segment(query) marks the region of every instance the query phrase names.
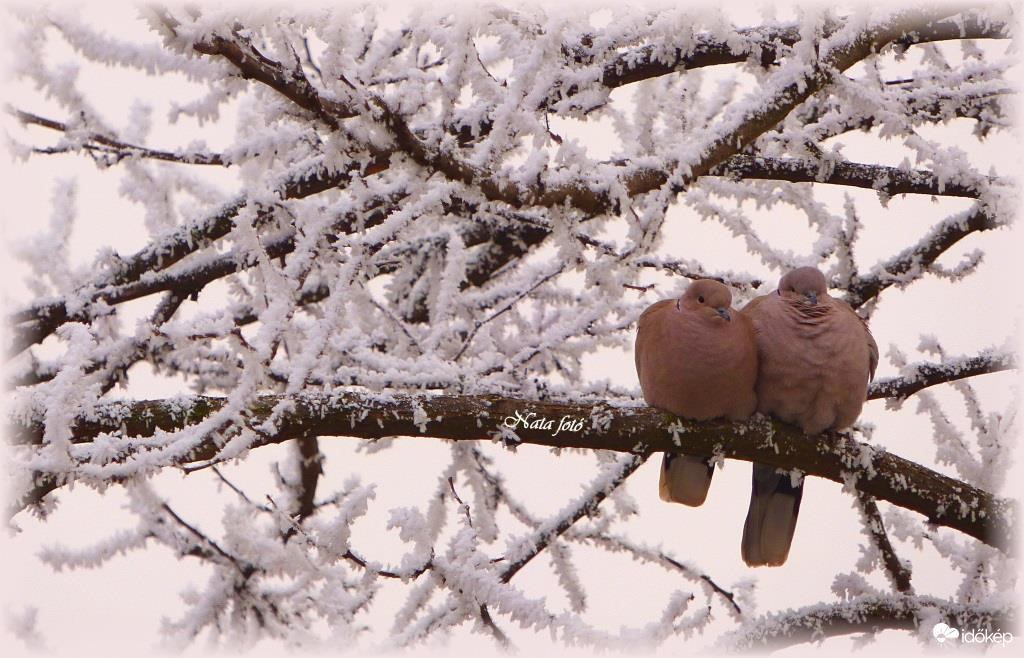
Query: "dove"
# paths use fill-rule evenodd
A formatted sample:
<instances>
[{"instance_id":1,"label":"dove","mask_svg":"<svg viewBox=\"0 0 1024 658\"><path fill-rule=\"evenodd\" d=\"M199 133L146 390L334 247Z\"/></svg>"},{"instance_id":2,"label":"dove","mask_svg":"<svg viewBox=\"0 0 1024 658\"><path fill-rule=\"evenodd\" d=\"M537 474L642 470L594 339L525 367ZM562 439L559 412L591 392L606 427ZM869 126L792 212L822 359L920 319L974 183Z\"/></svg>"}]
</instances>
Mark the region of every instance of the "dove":
<instances>
[{"instance_id":1,"label":"dove","mask_svg":"<svg viewBox=\"0 0 1024 658\"><path fill-rule=\"evenodd\" d=\"M758 349L757 411L798 426L808 435L847 428L858 418L878 361L878 348L865 322L844 302L829 296L824 275L814 267L800 267L782 276L776 292L753 299L740 313L753 321ZM742 557L749 566L780 566L786 561L792 541L803 491L803 483L799 476L777 472L774 466L754 463L751 496L741 544Z\"/></svg>"},{"instance_id":2,"label":"dove","mask_svg":"<svg viewBox=\"0 0 1024 658\"><path fill-rule=\"evenodd\" d=\"M689 419L702 420L723 417L733 420L745 420L756 410L757 354L752 322L731 307L732 296L728 286L713 280L697 280L688 287L681 298L658 301L644 311L639 320L634 352L637 371L644 398L649 405ZM667 501L699 507L705 500L713 474L713 466L709 458L671 453L664 453L659 485L660 497Z\"/></svg>"}]
</instances>

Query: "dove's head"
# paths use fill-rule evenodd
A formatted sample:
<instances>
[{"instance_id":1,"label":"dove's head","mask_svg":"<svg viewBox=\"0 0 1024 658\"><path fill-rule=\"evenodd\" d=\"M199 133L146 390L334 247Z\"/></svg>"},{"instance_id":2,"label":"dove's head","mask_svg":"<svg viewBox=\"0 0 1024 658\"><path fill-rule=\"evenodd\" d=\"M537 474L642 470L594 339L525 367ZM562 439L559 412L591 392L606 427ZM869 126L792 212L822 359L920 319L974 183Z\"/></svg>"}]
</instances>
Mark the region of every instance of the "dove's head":
<instances>
[{"instance_id":1,"label":"dove's head","mask_svg":"<svg viewBox=\"0 0 1024 658\"><path fill-rule=\"evenodd\" d=\"M813 267L801 267L788 272L780 281L778 287L778 293L784 297L795 299L805 299L812 305L817 305L819 297L827 296L827 283L823 274L817 269Z\"/></svg>"},{"instance_id":2,"label":"dove's head","mask_svg":"<svg viewBox=\"0 0 1024 658\"><path fill-rule=\"evenodd\" d=\"M691 312L698 313L714 321L731 321L731 308L732 295L730 289L718 281L707 279L702 279L694 282L688 287L680 301L683 308Z\"/></svg>"}]
</instances>

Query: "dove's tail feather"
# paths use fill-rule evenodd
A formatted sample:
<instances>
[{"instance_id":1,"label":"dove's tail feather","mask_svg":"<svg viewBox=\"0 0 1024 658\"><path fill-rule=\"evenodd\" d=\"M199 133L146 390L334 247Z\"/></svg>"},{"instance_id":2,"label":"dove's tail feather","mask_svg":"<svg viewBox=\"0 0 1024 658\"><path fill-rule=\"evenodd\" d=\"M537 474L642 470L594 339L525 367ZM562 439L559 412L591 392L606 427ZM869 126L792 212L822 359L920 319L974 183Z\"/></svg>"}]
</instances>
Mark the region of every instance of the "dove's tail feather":
<instances>
[{"instance_id":1,"label":"dove's tail feather","mask_svg":"<svg viewBox=\"0 0 1024 658\"><path fill-rule=\"evenodd\" d=\"M753 468L751 499L744 527L741 546L742 558L750 566L781 566L787 559L795 530L803 489L803 482L794 486L791 476L787 473L779 473L774 466L754 463Z\"/></svg>"},{"instance_id":2,"label":"dove's tail feather","mask_svg":"<svg viewBox=\"0 0 1024 658\"><path fill-rule=\"evenodd\" d=\"M672 453L664 453L659 484L660 497L665 501L681 503L690 506L699 506L705 501L714 472L714 467L708 458Z\"/></svg>"}]
</instances>

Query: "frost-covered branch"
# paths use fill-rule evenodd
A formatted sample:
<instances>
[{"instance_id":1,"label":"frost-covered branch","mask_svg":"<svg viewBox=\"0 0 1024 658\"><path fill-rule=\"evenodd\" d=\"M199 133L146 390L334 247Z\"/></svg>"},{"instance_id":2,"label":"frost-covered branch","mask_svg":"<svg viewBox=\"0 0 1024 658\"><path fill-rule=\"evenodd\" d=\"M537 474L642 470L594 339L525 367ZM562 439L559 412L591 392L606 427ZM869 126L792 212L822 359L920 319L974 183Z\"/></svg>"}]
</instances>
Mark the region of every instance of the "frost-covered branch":
<instances>
[{"instance_id":1,"label":"frost-covered branch","mask_svg":"<svg viewBox=\"0 0 1024 658\"><path fill-rule=\"evenodd\" d=\"M199 53L223 57L234 65L246 79L253 79L276 89L293 102L311 113L332 128L338 128L338 120L357 116L358 112L344 104L320 95L305 76L300 64L289 69L265 56L242 33L245 29L237 25L228 37L213 33L193 43L193 49ZM180 23L165 10L155 8L165 27L175 36Z\"/></svg>"},{"instance_id":2,"label":"frost-covered branch","mask_svg":"<svg viewBox=\"0 0 1024 658\"><path fill-rule=\"evenodd\" d=\"M747 112L718 126L709 140L695 151L696 157L690 161L673 163L666 171L641 168L621 178L621 186L629 196L638 196L671 183L670 189L681 191L687 182L704 175L749 144L781 120L798 105L829 82L835 71L841 72L875 51L924 25L931 24L958 12L942 9L904 11L876 25L850 35L837 33L835 46L808 70L795 76L788 70L779 73L780 84L767 86L769 95L760 94ZM556 184L523 186L465 162L455 153L436 150L414 133L405 117L381 98L366 90L352 88L355 94L362 93L368 112L388 128L398 147L421 166L479 190L487 199L505 203L516 208L527 206L555 207L567 204L590 215L599 215L614 211L620 204L605 191L594 189L584 181ZM192 46L201 53L224 56L243 73L276 90L332 127L338 128L338 119L351 117L354 112L345 106L330 105L316 92L298 69L287 75L283 66L257 52L236 32L235 40L215 35L210 42L201 40ZM164 14L164 22L174 31L178 22Z\"/></svg>"},{"instance_id":3,"label":"frost-covered branch","mask_svg":"<svg viewBox=\"0 0 1024 658\"><path fill-rule=\"evenodd\" d=\"M1013 504L984 491L843 435L829 435L824 439L810 439L794 428L758 417L747 423L679 421L653 409L592 404L564 404L488 396L375 396L350 393L331 395L302 395L287 399L269 395L253 403L248 416L250 425L265 427L247 442L252 447L309 435L355 437L373 439L396 436L475 440L494 438L537 445L608 450L641 454L668 450L698 455L719 454L723 457L762 462L832 480L926 516L930 523L950 527L1006 551L1015 526ZM169 453L171 462L215 460L221 450L211 436L181 456L172 443L149 449L145 438L157 433L179 431L216 414L225 406L224 398L194 397L165 401L114 403L97 407L89 417L76 419L70 440L85 458L92 440L114 441L121 445L117 458L106 466L113 473L129 473ZM590 418L592 428L578 434L520 427L513 431L502 423L517 413L542 418ZM25 419L10 430L14 440L25 446L40 445L45 431L37 419ZM276 419L269 428L266 422L272 416Z\"/></svg>"},{"instance_id":4,"label":"frost-covered branch","mask_svg":"<svg viewBox=\"0 0 1024 658\"><path fill-rule=\"evenodd\" d=\"M863 516L863 522L870 538L875 548L880 554L882 564L889 579L897 591L903 594L910 594L914 592L911 582L912 573L907 564L900 560L893 547L887 533L876 503L873 498L861 492L857 492L857 503Z\"/></svg>"},{"instance_id":5,"label":"frost-covered branch","mask_svg":"<svg viewBox=\"0 0 1024 658\"><path fill-rule=\"evenodd\" d=\"M695 579L704 583L738 619L743 615L743 610L738 602L736 593L725 589L714 580L711 576L696 569L691 565L681 562L660 550L637 544L623 537L610 535L600 532L572 531L568 536L571 540L591 544L611 552L624 552L641 561L658 564L679 572L689 579Z\"/></svg>"},{"instance_id":6,"label":"frost-covered branch","mask_svg":"<svg viewBox=\"0 0 1024 658\"><path fill-rule=\"evenodd\" d=\"M16 354L48 337L60 325L69 321L89 321L93 314L90 306L102 300L104 309L110 300L123 301L179 287L173 276L158 278L144 275L165 270L186 257L210 245L227 235L234 228L233 220L248 203L244 197L224 204L209 216L184 226L156 240L128 258L117 257L110 269L79 288L73 297L38 302L9 316L13 336L11 352ZM300 175L286 181L280 188L279 193L283 199L299 199L321 193L349 181L353 171L343 170L312 176ZM222 261L218 264L210 264L205 283L239 268ZM188 277L203 279L204 275L194 273L205 269L201 263ZM284 239L276 248L286 253L290 246ZM260 207L258 215L268 214Z\"/></svg>"},{"instance_id":7,"label":"frost-covered branch","mask_svg":"<svg viewBox=\"0 0 1024 658\"><path fill-rule=\"evenodd\" d=\"M315 503L318 486L323 470L322 466L323 456L319 448L319 439L314 436L305 436L296 439L296 458L299 472L297 480L293 485L295 501L295 508L292 516L297 524L311 515L316 508ZM293 533L291 528L288 533Z\"/></svg>"},{"instance_id":8,"label":"frost-covered branch","mask_svg":"<svg viewBox=\"0 0 1024 658\"><path fill-rule=\"evenodd\" d=\"M223 166L227 164L221 155L216 153L202 152L167 151L136 145L98 134L77 135L78 130L65 123L20 110L10 111L22 124L39 126L65 133L69 143L51 147L39 147L32 149L38 153L64 153L80 149L108 156L115 162L127 157L136 157L187 164Z\"/></svg>"},{"instance_id":9,"label":"frost-covered branch","mask_svg":"<svg viewBox=\"0 0 1024 658\"><path fill-rule=\"evenodd\" d=\"M1017 358L1012 354L995 352L980 354L976 356L953 359L943 363L915 363L904 367L905 374L895 377L875 380L869 387L867 399L894 398L904 399L925 388L943 383L955 381L979 375L998 372L1017 368Z\"/></svg>"},{"instance_id":10,"label":"frost-covered branch","mask_svg":"<svg viewBox=\"0 0 1024 658\"><path fill-rule=\"evenodd\" d=\"M676 49L667 56L663 47L647 46L626 52L604 68L602 83L611 88L663 75L710 66L743 62L752 57L765 66L775 63L776 49L780 46L792 46L801 39L798 25L786 25L775 27L738 30L739 44L725 43L703 35L698 36L696 43L685 49ZM973 39L1006 38L1009 26L1004 22L988 20L975 13L967 13L961 20L923 24L897 41L901 46L906 47L913 44L952 39ZM826 36L834 33L843 25L840 20L825 26L823 32Z\"/></svg>"},{"instance_id":11,"label":"frost-covered branch","mask_svg":"<svg viewBox=\"0 0 1024 658\"><path fill-rule=\"evenodd\" d=\"M877 297L886 289L892 286L903 286L922 277L941 255L962 239L974 233L996 229L1005 225L1002 220L992 217L987 209L976 208L966 212L956 214L937 224L918 243L872 269L871 273L855 277L847 289L846 300L854 309Z\"/></svg>"},{"instance_id":12,"label":"frost-covered branch","mask_svg":"<svg viewBox=\"0 0 1024 658\"><path fill-rule=\"evenodd\" d=\"M507 582L532 560L582 518L592 514L606 497L645 462L649 455L638 455L620 460L613 469L608 469L607 476L594 483L585 494L549 521L541 524L527 541L517 548L508 565L503 569L500 577L503 582Z\"/></svg>"},{"instance_id":13,"label":"frost-covered branch","mask_svg":"<svg viewBox=\"0 0 1024 658\"><path fill-rule=\"evenodd\" d=\"M814 162L738 155L730 158L711 173L747 179L772 179L793 182L814 182L865 187L891 195L912 193L975 197L981 192L977 188L954 183L944 184L928 172L902 170L897 168L853 163L836 163L828 176L822 177L820 166ZM114 305L162 291L194 294L208 283L253 265L254 261L228 253L215 261L202 263L192 269L115 286L109 284L101 293L94 293L93 299L102 299L105 304ZM474 246L490 238L491 251L477 259L473 268L467 274L467 282L479 286L488 281L492 273L545 239L551 232L542 226L526 224L517 230L514 237L509 229L488 235L478 232L467 244ZM15 327L15 351L44 338L44 333L66 320L85 320L89 315L79 314L69 318L62 313L62 303L56 302L31 312L46 319ZM265 249L269 258L276 258L291 252L295 242L290 234L269 241ZM201 232L208 241L222 237L228 228L226 214L219 214L216 223ZM851 295L866 295L883 285L867 278L857 280ZM129 260L133 265L119 267L122 273L119 278L130 280L140 266L135 261L151 262L140 255ZM944 250L958 239L952 236L933 236L927 240L930 249L935 250L934 242L941 238ZM701 277L722 278L692 268L684 274L690 278ZM942 253L922 252L919 262L932 262ZM161 265L165 267L177 260L173 245ZM409 317L411 322L425 321L423 306ZM323 191L307 181L301 195ZM905 266L898 259L888 270L889 274L899 273ZM380 213L366 221L365 226L372 226L384 217ZM339 225L335 230L349 230L354 220L350 217L344 225ZM679 274L681 268L662 265L663 269ZM15 320L30 317L23 313L14 315Z\"/></svg>"},{"instance_id":14,"label":"frost-covered branch","mask_svg":"<svg viewBox=\"0 0 1024 658\"><path fill-rule=\"evenodd\" d=\"M831 67L841 70L908 30L908 24L921 23L912 31L926 41L929 29L939 38L952 38L951 23L935 22L943 13L934 15L910 13L837 45L832 54L805 79L780 88L776 97L753 107L740 121L721 124L693 162L675 164L666 169L641 168L621 173L622 186L630 197L654 190L673 180L671 187L678 190L686 183L673 179L675 169L688 170L684 180L704 175L743 148L829 80ZM567 201L591 215L611 211L619 202L586 182L541 186L529 191L458 162L456 155L433 152L383 100L372 101L394 133L399 145L422 165L463 183L479 187L487 198L516 206L528 205L555 206ZM119 261L113 271L82 291L88 297L74 300L76 309L101 298L106 285L131 283L154 264L163 267L227 234L242 202L234 201L206 221L163 239L131 258ZM352 115L321 96L297 69L293 71L259 53L246 38L236 34L230 38L215 36L198 47L225 57L237 67L333 125L332 120ZM56 327L68 320L89 320L88 312L68 313L67 302L60 299L17 312L10 318L19 325L13 330L15 353L51 334ZM833 176L850 184L890 187L892 192L939 190L945 184L931 182L919 174L889 175L889 184L860 170L843 175L845 165L838 165L840 173ZM340 185L352 175L350 169L303 177L280 186L282 199L302 198ZM362 176L388 169L392 152L367 143L371 164L359 163ZM468 280L485 281L494 270L519 254L502 246L495 257L481 261L491 263ZM774 170L781 178L810 174L808 167L775 164ZM523 244L525 249L539 243L545 232L537 231L507 241L503 244ZM974 18L971 14L959 23L956 33L969 36ZM859 303L870 296L871 281L860 281ZM967 194L969 189L949 183L949 194ZM1003 29L993 22L980 21L993 35ZM165 15L165 21L173 27L177 22ZM421 311L413 319L422 319Z\"/></svg>"},{"instance_id":15,"label":"frost-covered branch","mask_svg":"<svg viewBox=\"0 0 1024 658\"><path fill-rule=\"evenodd\" d=\"M986 603L967 604L924 596L878 597L869 596L847 602L815 605L766 615L745 625L739 630L724 637L720 643L733 649L761 651L781 649L793 645L819 641L832 637L857 633L873 634L883 630L915 630L921 628L930 635L932 625L941 620L954 627L992 631L1011 630L1016 615L1012 606Z\"/></svg>"},{"instance_id":16,"label":"frost-covered branch","mask_svg":"<svg viewBox=\"0 0 1024 658\"><path fill-rule=\"evenodd\" d=\"M934 172L909 170L893 167L847 162L837 162L824 166L820 163L792 158L785 159L738 155L730 158L711 173L742 179L760 179L783 180L791 182L814 182L872 189L890 196L905 194L922 194L958 197L976 198L984 192L974 185L942 181Z\"/></svg>"},{"instance_id":17,"label":"frost-covered branch","mask_svg":"<svg viewBox=\"0 0 1024 658\"><path fill-rule=\"evenodd\" d=\"M670 44L654 44L626 50L604 65L598 83L609 90L660 77L707 67L741 63L752 60L766 68L778 63L780 49L791 48L801 39L799 25L791 24L777 26L737 29L735 38L723 40L707 34L698 34L686 48L675 47ZM975 13L968 13L957 21L947 21L920 26L900 39L899 44L904 48L914 44L963 39L1002 39L1008 37L1008 24L1004 21L985 18ZM572 84L552 90L536 110L543 111L584 91L592 91L587 85ZM459 136L463 141L469 141L488 134L494 127L493 121L486 118L460 127ZM580 47L572 49L578 64L590 63L594 58L592 37L584 37ZM834 34L842 25L842 21L832 21L822 30L825 35Z\"/></svg>"}]
</instances>

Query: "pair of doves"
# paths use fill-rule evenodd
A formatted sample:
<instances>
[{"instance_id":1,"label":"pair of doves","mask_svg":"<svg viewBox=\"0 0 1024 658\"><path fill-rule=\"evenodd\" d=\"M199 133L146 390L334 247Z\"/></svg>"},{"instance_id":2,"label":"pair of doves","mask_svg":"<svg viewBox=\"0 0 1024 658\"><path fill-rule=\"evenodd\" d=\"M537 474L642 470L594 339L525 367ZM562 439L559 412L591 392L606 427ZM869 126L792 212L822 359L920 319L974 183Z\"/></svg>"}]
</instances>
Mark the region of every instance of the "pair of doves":
<instances>
[{"instance_id":1,"label":"pair of doves","mask_svg":"<svg viewBox=\"0 0 1024 658\"><path fill-rule=\"evenodd\" d=\"M732 295L728 287L712 279L692 282L681 298L660 301L647 308L639 319L635 348L635 362L645 401L650 405L695 421L722 417L740 422L756 411L799 426L808 436L849 427L858 418L878 361L878 348L865 323L846 303L828 295L825 277L814 267L802 267L785 274L774 293L755 298L741 310L731 309ZM774 466L754 463L751 496L741 544L742 559L750 566L780 566L787 559L796 525L804 485L786 471L778 471ZM698 507L704 502L715 470L710 458L668 453L663 455L659 494L664 500Z\"/></svg>"}]
</instances>

